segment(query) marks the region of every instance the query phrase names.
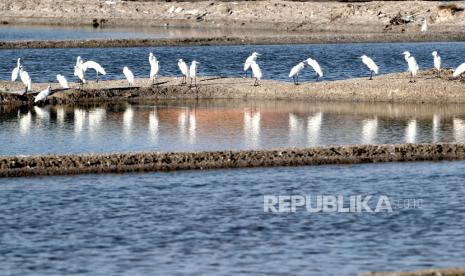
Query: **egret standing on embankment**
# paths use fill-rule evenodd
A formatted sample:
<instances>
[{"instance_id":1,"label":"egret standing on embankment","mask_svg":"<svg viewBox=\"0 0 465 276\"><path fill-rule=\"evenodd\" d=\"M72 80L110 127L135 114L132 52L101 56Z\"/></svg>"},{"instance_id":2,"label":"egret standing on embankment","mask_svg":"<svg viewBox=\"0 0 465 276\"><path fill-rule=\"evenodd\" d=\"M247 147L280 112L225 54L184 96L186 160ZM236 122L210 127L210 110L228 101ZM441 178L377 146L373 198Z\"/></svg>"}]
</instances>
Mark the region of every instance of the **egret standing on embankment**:
<instances>
[{"instance_id":1,"label":"egret standing on embankment","mask_svg":"<svg viewBox=\"0 0 465 276\"><path fill-rule=\"evenodd\" d=\"M80 81L80 85L79 89L80 88L86 83L84 72L84 71L80 66L75 66L74 69L74 76L78 77L79 83Z\"/></svg>"},{"instance_id":2,"label":"egret standing on embankment","mask_svg":"<svg viewBox=\"0 0 465 276\"><path fill-rule=\"evenodd\" d=\"M245 73L245 77L247 77L247 72L253 63L256 63L257 58L260 54L256 53L258 52L253 52L246 60L244 64L244 69L243 69Z\"/></svg>"},{"instance_id":3,"label":"egret standing on embankment","mask_svg":"<svg viewBox=\"0 0 465 276\"><path fill-rule=\"evenodd\" d=\"M13 82L17 80L19 72L21 66L20 62L20 58L18 58L17 61L17 66L12 70L11 81L13 81Z\"/></svg>"},{"instance_id":4,"label":"egret standing on embankment","mask_svg":"<svg viewBox=\"0 0 465 276\"><path fill-rule=\"evenodd\" d=\"M64 89L69 89L69 87L68 83L66 79L63 75L59 74L56 77L59 83L62 87Z\"/></svg>"},{"instance_id":5,"label":"egret standing on embankment","mask_svg":"<svg viewBox=\"0 0 465 276\"><path fill-rule=\"evenodd\" d=\"M200 63L194 60L194 61L193 60L189 69L190 85L191 87L194 79L194 84L195 88L197 86L196 81L197 65Z\"/></svg>"},{"instance_id":6,"label":"egret standing on embankment","mask_svg":"<svg viewBox=\"0 0 465 276\"><path fill-rule=\"evenodd\" d=\"M408 65L408 70L411 74L410 82L416 82L415 77L419 69L419 67L415 59L410 53L409 51L405 51L404 53L403 51L404 58L406 61Z\"/></svg>"},{"instance_id":7,"label":"egret standing on embankment","mask_svg":"<svg viewBox=\"0 0 465 276\"><path fill-rule=\"evenodd\" d=\"M369 68L370 72L370 76L369 80L372 80L373 74L373 73L378 74L379 70L379 68L373 60L369 57L365 55L363 55L359 58L361 58L363 63Z\"/></svg>"},{"instance_id":8,"label":"egret standing on embankment","mask_svg":"<svg viewBox=\"0 0 465 276\"><path fill-rule=\"evenodd\" d=\"M23 68L24 67L20 66L19 75L21 80L25 86L25 92L23 93L26 93L31 90L31 88L32 82L30 77L27 71L23 70Z\"/></svg>"},{"instance_id":9,"label":"egret standing on embankment","mask_svg":"<svg viewBox=\"0 0 465 276\"><path fill-rule=\"evenodd\" d=\"M182 60L184 59L179 59L178 62L178 66L183 76L183 78L181 84L187 84L188 71L188 67L186 63Z\"/></svg>"},{"instance_id":10,"label":"egret standing on embankment","mask_svg":"<svg viewBox=\"0 0 465 276\"><path fill-rule=\"evenodd\" d=\"M36 103L40 101L45 101L50 94L51 92L51 86L49 85L46 89L40 92L35 98L34 103Z\"/></svg>"},{"instance_id":11,"label":"egret standing on embankment","mask_svg":"<svg viewBox=\"0 0 465 276\"><path fill-rule=\"evenodd\" d=\"M453 77L457 77L462 75L465 71L465 63L460 64L455 70L454 69Z\"/></svg>"},{"instance_id":12,"label":"egret standing on embankment","mask_svg":"<svg viewBox=\"0 0 465 276\"><path fill-rule=\"evenodd\" d=\"M323 73L319 64L315 59L309 58L306 60L308 65L312 67L316 74L316 80L318 81L319 78L323 76Z\"/></svg>"},{"instance_id":13,"label":"egret standing on embankment","mask_svg":"<svg viewBox=\"0 0 465 276\"><path fill-rule=\"evenodd\" d=\"M130 69L126 66L123 69L123 73L125 76L128 82L129 87L132 87L134 83L134 75Z\"/></svg>"},{"instance_id":14,"label":"egret standing on embankment","mask_svg":"<svg viewBox=\"0 0 465 276\"><path fill-rule=\"evenodd\" d=\"M151 69L150 70L150 79L152 80L152 84L156 83L157 81L159 69L159 63L155 56L154 57L153 53L150 53L149 56L149 61Z\"/></svg>"},{"instance_id":15,"label":"egret standing on embankment","mask_svg":"<svg viewBox=\"0 0 465 276\"><path fill-rule=\"evenodd\" d=\"M100 81L99 80L99 73L102 75L106 75L106 71L104 69L101 65L94 61L87 61L83 63L82 63L79 65L83 70L85 73L87 70L88 69L94 69L96 73L96 82Z\"/></svg>"},{"instance_id":16,"label":"egret standing on embankment","mask_svg":"<svg viewBox=\"0 0 465 276\"><path fill-rule=\"evenodd\" d=\"M438 54L437 51L433 51L432 54L432 55L434 58L433 60L434 66L437 71L437 76L439 79L440 75L441 62L441 58Z\"/></svg>"},{"instance_id":17,"label":"egret standing on embankment","mask_svg":"<svg viewBox=\"0 0 465 276\"><path fill-rule=\"evenodd\" d=\"M258 86L260 85L260 81L262 77L262 73L260 68L256 62L252 62L251 67L253 75L253 76L255 79L254 86Z\"/></svg>"},{"instance_id":18,"label":"egret standing on embankment","mask_svg":"<svg viewBox=\"0 0 465 276\"><path fill-rule=\"evenodd\" d=\"M299 84L299 80L298 79L300 71L305 67L304 62L300 62L300 63L294 66L291 70L289 74L289 78L292 77L295 85L297 85Z\"/></svg>"}]
</instances>

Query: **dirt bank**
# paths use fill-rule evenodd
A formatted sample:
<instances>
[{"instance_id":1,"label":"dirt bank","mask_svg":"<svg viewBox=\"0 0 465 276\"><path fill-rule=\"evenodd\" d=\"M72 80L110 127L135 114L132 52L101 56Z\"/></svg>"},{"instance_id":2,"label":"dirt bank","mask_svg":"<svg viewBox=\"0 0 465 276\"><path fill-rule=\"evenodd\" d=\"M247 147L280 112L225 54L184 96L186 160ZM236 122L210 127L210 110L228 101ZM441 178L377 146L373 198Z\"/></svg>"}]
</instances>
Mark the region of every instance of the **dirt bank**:
<instances>
[{"instance_id":1,"label":"dirt bank","mask_svg":"<svg viewBox=\"0 0 465 276\"><path fill-rule=\"evenodd\" d=\"M328 32L362 33L385 32L419 32L421 21L426 18L430 24L429 31L434 32L462 32L465 24L464 3L459 1L453 2L414 1L350 3L332 2L293 2L277 0L258 1L220 2L213 1L179 2L168 3L164 2L98 1L81 0L67 1L41 0L2 0L0 4L0 17L3 24L19 24L92 25L97 27L113 25L136 26L175 26L233 28L254 29L258 28L279 30L311 32L323 31Z\"/></svg>"},{"instance_id":2,"label":"dirt bank","mask_svg":"<svg viewBox=\"0 0 465 276\"><path fill-rule=\"evenodd\" d=\"M261 86L253 86L254 80L241 78L220 78L208 77L200 78L198 87L191 87L179 84L181 78L161 78L159 85L152 86L148 79L136 79L136 87L128 88L124 80L93 82L85 85L83 90L72 89L67 91L57 91L44 104L99 103L121 101L180 99L291 99L327 101L341 101L419 103L465 103L465 84L459 80L452 80L450 70L442 74L442 78L436 78L432 70L420 72L416 83L409 83L409 77L407 73L390 74L375 77L371 81L366 78L359 78L336 81L306 82L296 86L289 82L263 80ZM0 105L27 105L32 104L33 98L32 94L21 96L13 93L22 90L22 86L19 82L13 83L0 81ZM46 88L48 84L33 84L33 90L38 91ZM58 84L52 84L52 89L59 89ZM70 86L76 88L76 83Z\"/></svg>"},{"instance_id":3,"label":"dirt bank","mask_svg":"<svg viewBox=\"0 0 465 276\"><path fill-rule=\"evenodd\" d=\"M205 37L176 38L164 39L96 39L92 40L34 41L0 41L0 49L20 49L43 48L69 48L136 47L177 46L195 46L218 45L258 45L281 44L311 44L334 43L349 43L356 42L360 43L381 42L402 42L407 41L411 42L434 41L461 41L465 40L465 32L431 32L426 34L408 33L346 33L322 33L300 34L293 35L288 33L284 34L269 36L243 36L239 37L231 36Z\"/></svg>"},{"instance_id":4,"label":"dirt bank","mask_svg":"<svg viewBox=\"0 0 465 276\"><path fill-rule=\"evenodd\" d=\"M401 144L397 145L363 145L324 147L297 149L293 148L285 149L263 150L227 151L205 152L170 152L166 153L154 152L128 153L57 155L0 157L0 177L30 176L37 175L55 175L93 173L115 173L153 171L166 171L200 169L233 168L283 166L294 166L332 164L346 164L382 162L454 160L465 159L465 144Z\"/></svg>"},{"instance_id":5,"label":"dirt bank","mask_svg":"<svg viewBox=\"0 0 465 276\"><path fill-rule=\"evenodd\" d=\"M414 271L406 272L382 272L362 273L358 275L360 276L465 276L465 268L445 268L441 269L437 268L439 269L431 269Z\"/></svg>"}]
</instances>

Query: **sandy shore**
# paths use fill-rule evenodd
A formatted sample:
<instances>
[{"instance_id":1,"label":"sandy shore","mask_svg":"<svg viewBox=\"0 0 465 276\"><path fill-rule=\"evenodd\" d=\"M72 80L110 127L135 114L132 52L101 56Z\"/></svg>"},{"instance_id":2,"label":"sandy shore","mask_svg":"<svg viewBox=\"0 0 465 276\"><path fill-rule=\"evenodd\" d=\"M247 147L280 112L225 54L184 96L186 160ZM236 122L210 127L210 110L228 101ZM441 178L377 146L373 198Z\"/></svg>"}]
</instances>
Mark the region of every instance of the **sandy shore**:
<instances>
[{"instance_id":1,"label":"sandy shore","mask_svg":"<svg viewBox=\"0 0 465 276\"><path fill-rule=\"evenodd\" d=\"M288 82L269 80L263 80L261 86L253 86L253 79L204 77L199 79L197 88L184 85L180 85L180 78L170 77L161 78L158 85L152 86L148 79L137 79L134 87L128 88L125 80L93 82L86 84L82 90L77 90L77 84L70 84L74 88L63 92L57 84L52 84L52 89L57 89L54 94L49 97L45 104L102 103L106 102L148 100L185 99L289 99L329 101L368 102L428 103L465 103L465 83L457 79L451 79L451 71L443 72L442 77L437 79L433 70L419 72L416 83L410 83L408 73L388 74L376 77L372 80L365 78L359 78L336 81L306 82L298 85ZM22 89L22 84L2 81L0 85L0 105L28 105L33 103L33 93L26 95L17 95ZM38 91L46 88L49 84L44 83L40 84L33 84L33 90Z\"/></svg>"},{"instance_id":2,"label":"sandy shore","mask_svg":"<svg viewBox=\"0 0 465 276\"><path fill-rule=\"evenodd\" d=\"M0 157L0 177L9 177L43 175L57 175L95 173L115 173L153 171L165 171L203 169L234 168L314 165L333 164L349 164L383 162L457 160L465 160L465 144L443 144L409 144L387 145L359 145L306 148L297 148L262 150L225 151L203 152L149 152L127 153L89 154L55 155Z\"/></svg>"},{"instance_id":3,"label":"sandy shore","mask_svg":"<svg viewBox=\"0 0 465 276\"><path fill-rule=\"evenodd\" d=\"M443 40L451 39L456 40L464 40L465 12L465 5L462 1L452 2L414 1L349 3L335 2L291 2L279 0L226 2L207 1L197 2L178 2L168 3L164 2L100 1L78 0L70 1L35 0L2 0L0 4L0 24L31 24L64 25L68 26L83 25L99 27L110 26L162 26L204 28L230 28L247 30L256 29L264 29L291 34L298 34L311 37L297 39L307 43L317 40L324 42L333 42L339 40L347 42L364 41L404 41ZM283 34L280 38L274 38L280 43L293 43L292 35ZM429 26L427 33L420 33L420 26L423 19L427 19ZM272 38L255 38L265 43Z\"/></svg>"}]
</instances>

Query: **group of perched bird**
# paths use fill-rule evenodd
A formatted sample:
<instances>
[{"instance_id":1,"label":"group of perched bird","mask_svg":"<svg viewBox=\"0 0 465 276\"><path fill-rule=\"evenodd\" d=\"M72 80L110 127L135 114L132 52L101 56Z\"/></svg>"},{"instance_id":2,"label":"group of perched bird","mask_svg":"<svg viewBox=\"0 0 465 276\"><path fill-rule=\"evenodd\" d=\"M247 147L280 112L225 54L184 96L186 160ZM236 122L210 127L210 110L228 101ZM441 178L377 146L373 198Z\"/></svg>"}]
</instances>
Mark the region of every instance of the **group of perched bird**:
<instances>
[{"instance_id":1,"label":"group of perched bird","mask_svg":"<svg viewBox=\"0 0 465 276\"><path fill-rule=\"evenodd\" d=\"M78 55L74 69L74 74L77 78L81 88L86 83L85 74L88 69L93 69L96 73L96 83L99 79L99 75L106 75L106 71L101 65L94 61L85 61ZM305 68L305 63L312 68L315 73L316 80L323 76L323 72L319 64L315 59L308 58L294 66L293 66L289 74L289 78L293 78L294 84L299 85L299 74ZM182 59L178 59L178 67L182 74L182 80L181 84L187 84L190 78L190 86L197 86L197 65L201 63L194 60L189 67ZM257 58L261 55L254 51L246 60L244 64L244 71L247 78L248 69L251 69L255 86L259 86L262 76L262 72L257 62ZM18 57L17 65L12 72L11 80L16 81L19 76L25 87L25 93L31 90L31 79L28 73L24 69L21 63L21 59ZM410 74L410 82L416 82L415 78L419 69L417 62L409 51L403 52L404 58L407 63ZM153 84L157 84L157 80L160 67L157 59L151 52L149 55L150 72L149 76ZM360 58L370 71L370 81L374 74L379 74L379 68L373 59L364 54ZM435 50L432 54L434 67L437 71L438 77L440 77L441 65L441 58ZM126 65L123 69L123 73L127 80L130 88L134 85L134 74ZM51 94L51 85L48 88L40 92L35 98L35 102L43 101ZM66 79L63 75L58 74L56 77L63 89L70 89ZM465 63L463 63L454 70L453 76L456 77L465 72Z\"/></svg>"}]
</instances>

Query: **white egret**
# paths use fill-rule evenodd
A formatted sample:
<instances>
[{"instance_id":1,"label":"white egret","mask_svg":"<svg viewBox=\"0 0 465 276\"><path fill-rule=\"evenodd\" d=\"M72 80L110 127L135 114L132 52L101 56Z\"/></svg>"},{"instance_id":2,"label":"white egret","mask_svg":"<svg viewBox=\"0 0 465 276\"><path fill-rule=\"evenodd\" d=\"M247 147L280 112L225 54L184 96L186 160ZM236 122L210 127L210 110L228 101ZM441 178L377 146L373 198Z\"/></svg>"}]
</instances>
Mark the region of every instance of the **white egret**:
<instances>
[{"instance_id":1,"label":"white egret","mask_svg":"<svg viewBox=\"0 0 465 276\"><path fill-rule=\"evenodd\" d=\"M420 31L425 33L427 30L427 26L428 28L427 23L426 17L423 21L421 29L422 30Z\"/></svg>"},{"instance_id":2,"label":"white egret","mask_svg":"<svg viewBox=\"0 0 465 276\"><path fill-rule=\"evenodd\" d=\"M34 103L36 103L41 101L45 101L50 94L51 92L51 86L48 86L45 90L41 91L35 98Z\"/></svg>"},{"instance_id":3,"label":"white egret","mask_svg":"<svg viewBox=\"0 0 465 276\"><path fill-rule=\"evenodd\" d=\"M80 84L82 84L82 87L86 82L84 72L84 70L79 66L75 66L74 69L74 76L78 77Z\"/></svg>"},{"instance_id":4,"label":"white egret","mask_svg":"<svg viewBox=\"0 0 465 276\"><path fill-rule=\"evenodd\" d=\"M178 66L183 76L183 79L181 84L187 84L187 79L189 72L188 72L189 70L187 64L182 60L184 59L179 59L178 62Z\"/></svg>"},{"instance_id":5,"label":"white egret","mask_svg":"<svg viewBox=\"0 0 465 276\"><path fill-rule=\"evenodd\" d=\"M194 86L197 86L196 82L197 68L197 64L201 63L199 62L198 62L194 60L194 62L193 60L189 69L190 85L191 87L194 79Z\"/></svg>"},{"instance_id":6,"label":"white egret","mask_svg":"<svg viewBox=\"0 0 465 276\"><path fill-rule=\"evenodd\" d=\"M453 73L453 77L461 76L465 71L465 63L460 64L456 69L455 69Z\"/></svg>"},{"instance_id":7,"label":"white egret","mask_svg":"<svg viewBox=\"0 0 465 276\"><path fill-rule=\"evenodd\" d=\"M20 66L19 75L21 80L25 86L25 93L31 90L31 88L32 82L30 77L27 71L23 70L23 68L24 67Z\"/></svg>"},{"instance_id":8,"label":"white egret","mask_svg":"<svg viewBox=\"0 0 465 276\"><path fill-rule=\"evenodd\" d=\"M253 52L246 60L244 64L244 71L247 78L247 72L250 68L252 64L252 63L256 63L256 60L259 55L261 55L256 52Z\"/></svg>"},{"instance_id":9,"label":"white egret","mask_svg":"<svg viewBox=\"0 0 465 276\"><path fill-rule=\"evenodd\" d=\"M58 81L64 90L65 89L69 89L69 87L68 83L66 79L63 75L59 74L56 77Z\"/></svg>"},{"instance_id":10,"label":"white egret","mask_svg":"<svg viewBox=\"0 0 465 276\"><path fill-rule=\"evenodd\" d=\"M316 80L317 80L324 75L319 64L317 61L311 58L309 58L306 60L308 65L312 67L316 74Z\"/></svg>"},{"instance_id":11,"label":"white egret","mask_svg":"<svg viewBox=\"0 0 465 276\"><path fill-rule=\"evenodd\" d=\"M76 58L76 62L75 66L81 66L83 62L82 58L79 56Z\"/></svg>"},{"instance_id":12,"label":"white egret","mask_svg":"<svg viewBox=\"0 0 465 276\"><path fill-rule=\"evenodd\" d=\"M20 58L18 58L17 61L17 66L12 70L11 81L13 81L13 82L17 80L21 64L20 63Z\"/></svg>"},{"instance_id":13,"label":"white egret","mask_svg":"<svg viewBox=\"0 0 465 276\"><path fill-rule=\"evenodd\" d=\"M253 75L253 76L255 79L254 86L258 86L260 85L260 81L262 77L262 73L260 68L258 64L256 62L252 62L251 67Z\"/></svg>"},{"instance_id":14,"label":"white egret","mask_svg":"<svg viewBox=\"0 0 465 276\"><path fill-rule=\"evenodd\" d=\"M438 54L437 51L433 51L432 54L432 55L434 58L433 60L435 69L437 70L437 76L439 79L440 75L441 62L441 58Z\"/></svg>"},{"instance_id":15,"label":"white egret","mask_svg":"<svg viewBox=\"0 0 465 276\"><path fill-rule=\"evenodd\" d=\"M149 61L151 69L150 70L150 79L152 80L152 84L156 83L158 77L159 67L159 63L155 56L154 57L153 53L150 53L149 56Z\"/></svg>"},{"instance_id":16,"label":"white egret","mask_svg":"<svg viewBox=\"0 0 465 276\"><path fill-rule=\"evenodd\" d=\"M289 74L289 78L291 78L292 76L295 85L297 85L299 84L298 79L300 71L305 67L304 62L300 62L292 68Z\"/></svg>"},{"instance_id":17,"label":"white egret","mask_svg":"<svg viewBox=\"0 0 465 276\"><path fill-rule=\"evenodd\" d=\"M368 79L372 80L373 73L378 74L379 70L379 68L373 60L369 57L365 55L363 55L359 58L361 58L363 63L369 68L370 72L370 78Z\"/></svg>"},{"instance_id":18,"label":"white egret","mask_svg":"<svg viewBox=\"0 0 465 276\"><path fill-rule=\"evenodd\" d=\"M92 69L96 71L96 82L100 81L99 80L99 73L102 75L106 75L106 72L102 66L98 63L94 61L87 61L83 63L82 62L79 66L83 69L84 73L85 71L86 73L87 69Z\"/></svg>"},{"instance_id":19,"label":"white egret","mask_svg":"<svg viewBox=\"0 0 465 276\"><path fill-rule=\"evenodd\" d=\"M419 69L419 67L414 57L408 51L404 51L406 52L403 52L404 58L406 61L408 65L408 70L411 74L410 82L415 82L415 77Z\"/></svg>"},{"instance_id":20,"label":"white egret","mask_svg":"<svg viewBox=\"0 0 465 276\"><path fill-rule=\"evenodd\" d=\"M131 70L127 67L125 66L123 69L123 73L125 76L128 82L129 87L132 87L134 83L134 75Z\"/></svg>"}]
</instances>

